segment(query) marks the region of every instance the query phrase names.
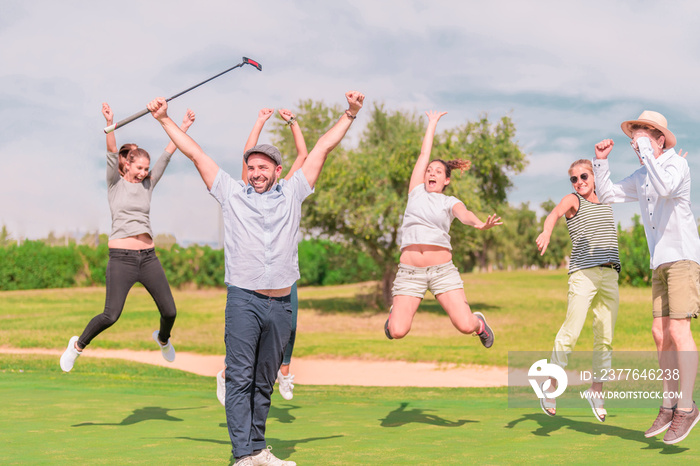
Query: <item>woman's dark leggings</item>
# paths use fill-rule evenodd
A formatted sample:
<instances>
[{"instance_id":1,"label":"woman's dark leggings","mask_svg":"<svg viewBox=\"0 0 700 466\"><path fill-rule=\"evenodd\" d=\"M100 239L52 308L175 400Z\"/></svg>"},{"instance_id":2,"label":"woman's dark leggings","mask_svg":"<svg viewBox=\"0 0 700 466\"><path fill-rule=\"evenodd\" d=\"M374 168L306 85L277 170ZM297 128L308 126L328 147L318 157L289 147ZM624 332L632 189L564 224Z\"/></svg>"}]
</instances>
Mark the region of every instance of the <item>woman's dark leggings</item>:
<instances>
[{"instance_id":1,"label":"woman's dark leggings","mask_svg":"<svg viewBox=\"0 0 700 466\"><path fill-rule=\"evenodd\" d=\"M95 337L115 323L121 315L125 301L129 291L136 282L142 283L154 300L161 315L160 322L159 339L164 342L168 341L176 316L176 308L170 287L161 264L155 253L155 248L143 250L110 249L106 275L106 295L104 311L89 322L78 341L78 346L84 349Z\"/></svg>"},{"instance_id":2,"label":"woman's dark leggings","mask_svg":"<svg viewBox=\"0 0 700 466\"><path fill-rule=\"evenodd\" d=\"M285 348L282 365L290 365L294 347L295 341L297 324L298 306L298 301L297 286L296 281L291 290L292 320L292 329L289 340Z\"/></svg>"}]
</instances>

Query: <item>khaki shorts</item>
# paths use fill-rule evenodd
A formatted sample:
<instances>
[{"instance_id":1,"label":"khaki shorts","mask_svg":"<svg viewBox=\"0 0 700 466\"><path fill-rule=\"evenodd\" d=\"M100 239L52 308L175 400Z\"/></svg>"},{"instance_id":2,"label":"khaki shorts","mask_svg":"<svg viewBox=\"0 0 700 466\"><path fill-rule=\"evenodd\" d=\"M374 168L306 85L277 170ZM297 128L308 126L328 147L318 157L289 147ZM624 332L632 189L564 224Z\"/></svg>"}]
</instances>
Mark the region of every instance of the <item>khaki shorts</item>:
<instances>
[{"instance_id":1,"label":"khaki shorts","mask_svg":"<svg viewBox=\"0 0 700 466\"><path fill-rule=\"evenodd\" d=\"M681 319L697 317L700 310L700 265L693 261L684 260L663 264L655 269L652 274L653 318L669 316L673 319Z\"/></svg>"},{"instance_id":2,"label":"khaki shorts","mask_svg":"<svg viewBox=\"0 0 700 466\"><path fill-rule=\"evenodd\" d=\"M399 268L392 289L392 296L411 296L419 298L424 298L425 292L429 289L434 296L456 289L463 289L464 285L458 270L451 261L447 263L429 267L415 267L399 263Z\"/></svg>"}]
</instances>

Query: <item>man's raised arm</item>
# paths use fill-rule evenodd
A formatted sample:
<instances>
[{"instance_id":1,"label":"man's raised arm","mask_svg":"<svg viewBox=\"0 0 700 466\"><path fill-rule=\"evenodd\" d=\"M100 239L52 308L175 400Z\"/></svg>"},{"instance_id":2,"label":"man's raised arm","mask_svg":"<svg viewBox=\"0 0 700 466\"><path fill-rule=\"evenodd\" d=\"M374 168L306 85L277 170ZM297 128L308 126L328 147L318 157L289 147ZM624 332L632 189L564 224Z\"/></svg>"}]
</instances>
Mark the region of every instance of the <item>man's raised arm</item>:
<instances>
[{"instance_id":1,"label":"man's raised arm","mask_svg":"<svg viewBox=\"0 0 700 466\"><path fill-rule=\"evenodd\" d=\"M365 96L361 93L356 91L350 91L345 94L349 107L334 126L319 139L314 148L310 152L301 168L310 186L314 186L322 169L328 155L340 142L347 132L359 111L362 107Z\"/></svg>"},{"instance_id":2,"label":"man's raised arm","mask_svg":"<svg viewBox=\"0 0 700 466\"><path fill-rule=\"evenodd\" d=\"M210 190L220 167L208 156L194 140L178 127L167 115L167 103L165 98L160 97L151 101L147 106L148 109L156 120L158 120L172 141L181 152L193 161L208 189Z\"/></svg>"}]
</instances>

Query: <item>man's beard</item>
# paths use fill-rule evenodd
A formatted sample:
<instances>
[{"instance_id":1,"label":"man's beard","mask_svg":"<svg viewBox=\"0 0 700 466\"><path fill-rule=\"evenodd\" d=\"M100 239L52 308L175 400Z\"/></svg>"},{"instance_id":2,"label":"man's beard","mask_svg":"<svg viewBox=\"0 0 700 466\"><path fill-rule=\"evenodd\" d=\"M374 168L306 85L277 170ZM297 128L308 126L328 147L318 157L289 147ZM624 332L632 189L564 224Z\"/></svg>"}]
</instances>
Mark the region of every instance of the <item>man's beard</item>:
<instances>
[{"instance_id":1,"label":"man's beard","mask_svg":"<svg viewBox=\"0 0 700 466\"><path fill-rule=\"evenodd\" d=\"M258 193L263 193L269 191L271 188L276 182L276 178L268 178L264 183L260 189L254 184L253 183L254 190Z\"/></svg>"}]
</instances>

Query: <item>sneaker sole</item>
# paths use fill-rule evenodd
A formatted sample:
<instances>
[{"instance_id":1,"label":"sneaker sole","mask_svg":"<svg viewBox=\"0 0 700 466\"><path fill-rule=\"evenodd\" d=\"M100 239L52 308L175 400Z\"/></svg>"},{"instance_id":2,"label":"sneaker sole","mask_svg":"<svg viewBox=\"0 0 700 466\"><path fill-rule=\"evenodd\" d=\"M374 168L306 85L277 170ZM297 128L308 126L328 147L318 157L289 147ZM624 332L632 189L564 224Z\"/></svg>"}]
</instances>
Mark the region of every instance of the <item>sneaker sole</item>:
<instances>
[{"instance_id":1,"label":"sneaker sole","mask_svg":"<svg viewBox=\"0 0 700 466\"><path fill-rule=\"evenodd\" d=\"M480 315L483 320L485 326L488 326L491 331L491 335L495 343L495 333L493 330L488 324L486 320L484 315L480 312L474 312L473 315ZM492 342L491 346L485 348L491 348L493 344Z\"/></svg>"},{"instance_id":2,"label":"sneaker sole","mask_svg":"<svg viewBox=\"0 0 700 466\"><path fill-rule=\"evenodd\" d=\"M63 371L67 373L71 371L74 366L75 362L80 355L82 353L78 353L78 355L73 361L73 365L67 370L64 369L63 364L63 357L66 353L72 346L74 349L75 342L80 338L77 336L75 336L70 339L66 348L59 361L59 364L62 370Z\"/></svg>"},{"instance_id":3,"label":"sneaker sole","mask_svg":"<svg viewBox=\"0 0 700 466\"><path fill-rule=\"evenodd\" d=\"M670 420L668 423L654 431L650 432L644 434L646 438L650 438L656 436L665 431L669 428L672 422Z\"/></svg>"},{"instance_id":4,"label":"sneaker sole","mask_svg":"<svg viewBox=\"0 0 700 466\"><path fill-rule=\"evenodd\" d=\"M594 399L591 397L587 397L587 399L594 415L599 422L605 422L605 417L601 418L597 412L596 409L605 409L603 408L596 408L594 403ZM588 390L585 390L589 393L592 393ZM608 414L604 415L607 416L607 415Z\"/></svg>"},{"instance_id":5,"label":"sneaker sole","mask_svg":"<svg viewBox=\"0 0 700 466\"><path fill-rule=\"evenodd\" d=\"M220 386L224 370L220 370L216 375L217 387L216 395L217 393L217 398L221 405L225 407L225 385L223 390L220 390L219 386ZM222 393L223 397L220 397L220 391L224 392ZM223 384L226 384L224 380Z\"/></svg>"},{"instance_id":6,"label":"sneaker sole","mask_svg":"<svg viewBox=\"0 0 700 466\"><path fill-rule=\"evenodd\" d=\"M161 344L159 340L159 331L157 330L153 332L152 337L153 339L161 350L161 354L162 354L164 360L168 362L174 362L176 355L177 354L173 354L172 359L166 358L166 354L163 350L164 347Z\"/></svg>"},{"instance_id":7,"label":"sneaker sole","mask_svg":"<svg viewBox=\"0 0 700 466\"><path fill-rule=\"evenodd\" d=\"M686 433L682 436L672 440L667 441L663 440L664 443L669 445L677 443L685 439L689 434L693 428L700 420L700 414L699 414L690 426Z\"/></svg>"}]
</instances>

